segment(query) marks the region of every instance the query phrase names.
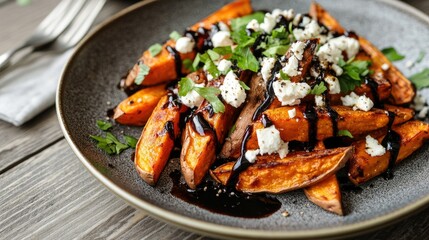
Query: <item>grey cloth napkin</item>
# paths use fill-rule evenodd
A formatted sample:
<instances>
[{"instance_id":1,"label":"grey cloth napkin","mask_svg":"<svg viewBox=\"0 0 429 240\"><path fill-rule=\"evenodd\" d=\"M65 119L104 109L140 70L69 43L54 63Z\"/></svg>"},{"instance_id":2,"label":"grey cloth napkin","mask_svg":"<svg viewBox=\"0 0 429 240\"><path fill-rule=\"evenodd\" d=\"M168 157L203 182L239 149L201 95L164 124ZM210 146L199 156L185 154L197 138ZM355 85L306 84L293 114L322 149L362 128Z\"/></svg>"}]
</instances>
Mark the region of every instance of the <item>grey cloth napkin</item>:
<instances>
[{"instance_id":1,"label":"grey cloth napkin","mask_svg":"<svg viewBox=\"0 0 429 240\"><path fill-rule=\"evenodd\" d=\"M73 50L69 50L61 54L55 53L39 53L33 54L26 58L18 64L0 73L0 119L11 123L16 126L20 126L55 103L55 94L59 78L63 69Z\"/></svg>"}]
</instances>

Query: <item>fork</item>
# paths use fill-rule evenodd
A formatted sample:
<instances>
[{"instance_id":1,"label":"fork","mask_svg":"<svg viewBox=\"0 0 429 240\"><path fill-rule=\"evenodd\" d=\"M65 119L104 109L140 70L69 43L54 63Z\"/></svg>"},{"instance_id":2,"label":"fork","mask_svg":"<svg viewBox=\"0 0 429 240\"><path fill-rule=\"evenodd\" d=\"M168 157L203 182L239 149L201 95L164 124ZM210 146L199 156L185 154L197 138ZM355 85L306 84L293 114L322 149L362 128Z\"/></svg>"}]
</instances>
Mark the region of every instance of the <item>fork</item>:
<instances>
[{"instance_id":1,"label":"fork","mask_svg":"<svg viewBox=\"0 0 429 240\"><path fill-rule=\"evenodd\" d=\"M8 66L10 62L12 57L19 51L30 47L34 48L39 47L52 42L67 28L77 15L80 11L86 0L62 0L46 18L41 22L33 33L24 43L17 47L13 49L8 51L0 56L0 70L1 70Z\"/></svg>"}]
</instances>

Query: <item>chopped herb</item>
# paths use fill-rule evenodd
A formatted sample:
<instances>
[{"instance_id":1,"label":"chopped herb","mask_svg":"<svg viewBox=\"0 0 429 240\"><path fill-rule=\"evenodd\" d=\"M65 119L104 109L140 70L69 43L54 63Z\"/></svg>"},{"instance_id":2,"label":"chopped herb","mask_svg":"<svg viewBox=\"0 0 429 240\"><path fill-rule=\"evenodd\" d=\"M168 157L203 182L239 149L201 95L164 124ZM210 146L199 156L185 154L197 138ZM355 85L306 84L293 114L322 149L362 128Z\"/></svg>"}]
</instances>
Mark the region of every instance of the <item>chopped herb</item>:
<instances>
[{"instance_id":1,"label":"chopped herb","mask_svg":"<svg viewBox=\"0 0 429 240\"><path fill-rule=\"evenodd\" d=\"M391 47L387 47L389 48L382 49L382 53L391 61L397 61L401 60L405 58L405 56L398 53L395 48Z\"/></svg>"},{"instance_id":2,"label":"chopped herb","mask_svg":"<svg viewBox=\"0 0 429 240\"><path fill-rule=\"evenodd\" d=\"M178 84L179 86L179 90L178 92L179 96L186 96L194 87L194 82L189 78L185 77L180 80Z\"/></svg>"},{"instance_id":3,"label":"chopped herb","mask_svg":"<svg viewBox=\"0 0 429 240\"><path fill-rule=\"evenodd\" d=\"M184 59L182 62L182 63L185 68L186 69L190 71L190 72L194 72L196 70L193 67L193 61L189 59Z\"/></svg>"},{"instance_id":4,"label":"chopped herb","mask_svg":"<svg viewBox=\"0 0 429 240\"><path fill-rule=\"evenodd\" d=\"M289 74L287 74L282 70L278 73L280 74L280 78L283 80L290 80L290 77L287 75Z\"/></svg>"},{"instance_id":5,"label":"chopped herb","mask_svg":"<svg viewBox=\"0 0 429 240\"><path fill-rule=\"evenodd\" d=\"M323 82L320 82L320 83L314 86L312 90L311 88L310 94L319 95L320 95L327 90L327 88Z\"/></svg>"},{"instance_id":6,"label":"chopped herb","mask_svg":"<svg viewBox=\"0 0 429 240\"><path fill-rule=\"evenodd\" d=\"M419 55L415 62L418 63L420 63L422 61L426 54L425 51L420 51Z\"/></svg>"},{"instance_id":7,"label":"chopped herb","mask_svg":"<svg viewBox=\"0 0 429 240\"><path fill-rule=\"evenodd\" d=\"M225 55L232 54L232 50L231 46L227 46L223 47L217 47L213 49L213 51L219 54L224 56Z\"/></svg>"},{"instance_id":8,"label":"chopped herb","mask_svg":"<svg viewBox=\"0 0 429 240\"><path fill-rule=\"evenodd\" d=\"M179 85L179 96L185 96L189 92L193 90L195 91L201 96L209 102L213 108L214 112L216 113L225 111L225 107L221 100L217 97L220 93L220 89L213 87L196 87L194 83L191 79L185 77L180 80Z\"/></svg>"},{"instance_id":9,"label":"chopped herb","mask_svg":"<svg viewBox=\"0 0 429 240\"><path fill-rule=\"evenodd\" d=\"M231 25L232 31L237 31L241 29L241 28L245 28L248 23L252 20L255 19L260 23L264 21L265 14L262 12L256 12L250 15L238 18L232 19L231 21Z\"/></svg>"},{"instance_id":10,"label":"chopped herb","mask_svg":"<svg viewBox=\"0 0 429 240\"><path fill-rule=\"evenodd\" d=\"M345 136L351 138L353 138L353 135L349 132L351 131L345 130L339 130L337 136Z\"/></svg>"},{"instance_id":11,"label":"chopped herb","mask_svg":"<svg viewBox=\"0 0 429 240\"><path fill-rule=\"evenodd\" d=\"M119 141L112 133L108 132L106 132L106 136L105 137L97 136L90 135L91 138L97 141L97 147L103 150L110 155L114 154L118 154L122 152L124 150L129 148L129 146Z\"/></svg>"},{"instance_id":12,"label":"chopped herb","mask_svg":"<svg viewBox=\"0 0 429 240\"><path fill-rule=\"evenodd\" d=\"M182 35L176 31L172 31L174 32L171 32L169 36L170 38L171 39L177 41L180 37L181 39Z\"/></svg>"},{"instance_id":13,"label":"chopped herb","mask_svg":"<svg viewBox=\"0 0 429 240\"><path fill-rule=\"evenodd\" d=\"M148 49L152 57L154 57L158 55L162 50L162 45L158 43L155 44L149 47L149 49Z\"/></svg>"},{"instance_id":14,"label":"chopped herb","mask_svg":"<svg viewBox=\"0 0 429 240\"><path fill-rule=\"evenodd\" d=\"M236 129L236 125L234 124L231 128L228 133L228 136L229 138Z\"/></svg>"},{"instance_id":15,"label":"chopped herb","mask_svg":"<svg viewBox=\"0 0 429 240\"><path fill-rule=\"evenodd\" d=\"M219 54L211 50L210 50L203 54L197 54L192 65L193 65L194 69L198 69L200 65L200 63L204 63L204 70L205 70L209 73L215 78L219 77L220 73L220 72L217 67L213 61L218 59L220 56ZM214 58L216 59L212 59L212 55Z\"/></svg>"},{"instance_id":16,"label":"chopped herb","mask_svg":"<svg viewBox=\"0 0 429 240\"><path fill-rule=\"evenodd\" d=\"M289 45L279 45L281 46L276 46L270 47L266 50L262 54L268 57L276 57L278 55L283 55L288 51L289 47Z\"/></svg>"},{"instance_id":17,"label":"chopped herb","mask_svg":"<svg viewBox=\"0 0 429 240\"><path fill-rule=\"evenodd\" d=\"M249 36L246 31L245 29L242 29L238 31L234 31L231 33L231 37L235 43L236 42L238 45L238 47L250 47L253 45L260 34L259 32L254 32Z\"/></svg>"},{"instance_id":18,"label":"chopped herb","mask_svg":"<svg viewBox=\"0 0 429 240\"><path fill-rule=\"evenodd\" d=\"M410 77L409 78L411 82L413 82L417 89L421 89L424 88L429 87L429 68L426 68L420 72L415 74Z\"/></svg>"},{"instance_id":19,"label":"chopped herb","mask_svg":"<svg viewBox=\"0 0 429 240\"><path fill-rule=\"evenodd\" d=\"M239 81L239 83L243 89L248 90L250 90L250 87L246 85L243 81Z\"/></svg>"},{"instance_id":20,"label":"chopped herb","mask_svg":"<svg viewBox=\"0 0 429 240\"><path fill-rule=\"evenodd\" d=\"M141 62L140 61L138 65L139 67L139 71L134 81L136 83L134 84L140 85L144 80L145 76L149 75L150 69L148 66Z\"/></svg>"},{"instance_id":21,"label":"chopped herb","mask_svg":"<svg viewBox=\"0 0 429 240\"><path fill-rule=\"evenodd\" d=\"M103 131L105 131L109 130L112 126L112 124L111 123L100 120L96 120L98 121L96 122L99 129Z\"/></svg>"},{"instance_id":22,"label":"chopped herb","mask_svg":"<svg viewBox=\"0 0 429 240\"><path fill-rule=\"evenodd\" d=\"M124 135L124 138L128 146L134 149L136 148L136 145L138 140L132 136Z\"/></svg>"},{"instance_id":23,"label":"chopped herb","mask_svg":"<svg viewBox=\"0 0 429 240\"><path fill-rule=\"evenodd\" d=\"M195 57L192 65L194 69L198 69L199 65L199 64L201 61L201 55L199 52Z\"/></svg>"},{"instance_id":24,"label":"chopped herb","mask_svg":"<svg viewBox=\"0 0 429 240\"><path fill-rule=\"evenodd\" d=\"M368 69L372 62L368 61L364 61L351 59L349 61L345 62L343 60L339 61L338 65L344 69L342 70L344 70L342 75L338 77L340 84L341 92L345 93L354 90L355 87L361 85L363 81L363 77L364 77L370 73L369 69Z\"/></svg>"},{"instance_id":25,"label":"chopped herb","mask_svg":"<svg viewBox=\"0 0 429 240\"><path fill-rule=\"evenodd\" d=\"M207 53L213 61L218 60L220 58L220 54L218 54L218 53L214 51L209 49L207 52Z\"/></svg>"},{"instance_id":26,"label":"chopped herb","mask_svg":"<svg viewBox=\"0 0 429 240\"><path fill-rule=\"evenodd\" d=\"M254 72L258 72L259 68L259 63L258 61L251 51L250 48L244 48L238 47L234 50L233 54L232 59L236 61L237 62L237 66L243 70L250 70Z\"/></svg>"}]
</instances>

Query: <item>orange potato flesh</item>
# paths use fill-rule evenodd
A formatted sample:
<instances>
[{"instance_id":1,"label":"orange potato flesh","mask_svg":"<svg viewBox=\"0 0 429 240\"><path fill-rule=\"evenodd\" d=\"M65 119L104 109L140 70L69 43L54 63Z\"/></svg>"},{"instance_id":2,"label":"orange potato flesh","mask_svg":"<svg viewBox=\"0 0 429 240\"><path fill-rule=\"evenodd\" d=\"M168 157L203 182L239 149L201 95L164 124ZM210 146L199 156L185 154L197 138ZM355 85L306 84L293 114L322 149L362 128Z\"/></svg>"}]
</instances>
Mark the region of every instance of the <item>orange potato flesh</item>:
<instances>
[{"instance_id":1,"label":"orange potato flesh","mask_svg":"<svg viewBox=\"0 0 429 240\"><path fill-rule=\"evenodd\" d=\"M339 185L337 178L335 173L324 180L320 182L310 186L304 189L305 194L309 200L326 210L334 213L341 216L343 215L341 191Z\"/></svg>"},{"instance_id":2,"label":"orange potato flesh","mask_svg":"<svg viewBox=\"0 0 429 240\"><path fill-rule=\"evenodd\" d=\"M142 89L121 102L115 109L114 115L113 117L118 123L126 125L142 126L146 123L162 96L166 95L167 91L165 84L155 86Z\"/></svg>"},{"instance_id":3,"label":"orange potato flesh","mask_svg":"<svg viewBox=\"0 0 429 240\"><path fill-rule=\"evenodd\" d=\"M136 147L135 159L134 157L135 166L142 179L151 185L155 185L159 179L160 175L166 164L172 149L174 148L174 141L179 136L180 130L179 126L180 114L186 110L186 106L168 106L169 101L167 96L163 96L157 105L144 128L141 136ZM167 123L173 127L173 136L165 129Z\"/></svg>"},{"instance_id":4,"label":"orange potato flesh","mask_svg":"<svg viewBox=\"0 0 429 240\"><path fill-rule=\"evenodd\" d=\"M357 185L365 182L385 172L388 168L390 156L390 152L388 150L384 155L378 156L370 156L365 150L366 141L364 139L353 144L356 150L353 157L349 163L349 179ZM429 139L429 125L425 122L411 120L401 125L393 126L393 130L401 136L400 148L396 162L397 164L406 158L423 145L423 143ZM378 133L370 134L381 143L384 136L378 132Z\"/></svg>"},{"instance_id":5,"label":"orange potato flesh","mask_svg":"<svg viewBox=\"0 0 429 240\"><path fill-rule=\"evenodd\" d=\"M240 173L236 185L236 189L244 192L255 193L265 192L270 193L281 193L309 186L322 181L344 166L347 161L353 154L353 147L341 148L321 150L317 150L310 152L297 152L291 153L281 160L277 155L258 156L256 162ZM217 168L211 172L212 177L217 181L224 185L226 184L231 174L231 170L235 162L229 162Z\"/></svg>"},{"instance_id":6,"label":"orange potato flesh","mask_svg":"<svg viewBox=\"0 0 429 240\"><path fill-rule=\"evenodd\" d=\"M397 105L401 105L409 103L412 101L415 95L415 90L411 82L388 60L381 51L364 38L359 35L359 41L361 49L370 56L372 63L373 67L377 69L381 69L382 64L386 64L390 67L385 71L380 71L375 73L374 75L381 73L389 80L392 86L390 100L393 103ZM312 3L310 10L310 15L324 25L329 29L336 32L340 34L344 34L345 30L339 23L336 19L335 19L320 5L316 3Z\"/></svg>"}]
</instances>

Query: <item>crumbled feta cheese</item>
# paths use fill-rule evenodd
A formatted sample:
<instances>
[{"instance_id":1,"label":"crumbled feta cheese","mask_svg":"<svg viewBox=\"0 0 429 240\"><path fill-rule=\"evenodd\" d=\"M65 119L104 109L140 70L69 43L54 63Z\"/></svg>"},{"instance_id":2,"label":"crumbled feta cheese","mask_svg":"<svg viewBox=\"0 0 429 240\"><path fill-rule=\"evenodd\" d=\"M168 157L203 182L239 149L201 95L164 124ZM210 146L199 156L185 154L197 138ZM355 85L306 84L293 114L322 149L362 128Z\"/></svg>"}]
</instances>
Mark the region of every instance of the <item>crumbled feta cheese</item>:
<instances>
[{"instance_id":1,"label":"crumbled feta cheese","mask_svg":"<svg viewBox=\"0 0 429 240\"><path fill-rule=\"evenodd\" d=\"M275 58L264 58L261 64L262 68L261 69L262 78L263 78L265 82L267 82L271 76L271 72L273 67L274 67L275 63Z\"/></svg>"},{"instance_id":2,"label":"crumbled feta cheese","mask_svg":"<svg viewBox=\"0 0 429 240\"><path fill-rule=\"evenodd\" d=\"M175 47L177 51L184 54L187 53L192 52L194 48L195 44L195 43L193 40L193 39L186 37L181 37L176 41L176 45Z\"/></svg>"},{"instance_id":3,"label":"crumbled feta cheese","mask_svg":"<svg viewBox=\"0 0 429 240\"><path fill-rule=\"evenodd\" d=\"M279 155L280 158L285 158L289 152L288 143L289 142L284 142L282 141L278 150L277 151Z\"/></svg>"},{"instance_id":4,"label":"crumbled feta cheese","mask_svg":"<svg viewBox=\"0 0 429 240\"><path fill-rule=\"evenodd\" d=\"M293 20L293 25L298 26L301 20L302 16L303 15L299 13L297 14L296 14Z\"/></svg>"},{"instance_id":5,"label":"crumbled feta cheese","mask_svg":"<svg viewBox=\"0 0 429 240\"><path fill-rule=\"evenodd\" d=\"M245 157L250 163L254 163L256 161L257 157L257 156L260 152L260 150L258 149L254 150L247 150L245 153Z\"/></svg>"},{"instance_id":6,"label":"crumbled feta cheese","mask_svg":"<svg viewBox=\"0 0 429 240\"><path fill-rule=\"evenodd\" d=\"M342 102L344 106L353 106L353 110L357 110L358 109L364 111L369 111L374 105L373 101L369 98L364 95L360 96L357 95L353 92L343 97L341 97Z\"/></svg>"},{"instance_id":7,"label":"crumbled feta cheese","mask_svg":"<svg viewBox=\"0 0 429 240\"><path fill-rule=\"evenodd\" d=\"M311 18L310 18L306 16L305 15L302 19L302 21L300 25L301 27L305 27L307 25L311 22Z\"/></svg>"},{"instance_id":8,"label":"crumbled feta cheese","mask_svg":"<svg viewBox=\"0 0 429 240\"><path fill-rule=\"evenodd\" d=\"M191 108L196 107L197 107L203 102L204 98L197 93L196 91L192 90L193 91L189 91L185 96L180 96L180 99L183 104ZM195 86L200 87L204 87L204 84L195 84Z\"/></svg>"},{"instance_id":9,"label":"crumbled feta cheese","mask_svg":"<svg viewBox=\"0 0 429 240\"><path fill-rule=\"evenodd\" d=\"M213 74L212 76L209 72L208 74L207 72L206 77L208 81L212 81L214 79Z\"/></svg>"},{"instance_id":10,"label":"crumbled feta cheese","mask_svg":"<svg viewBox=\"0 0 429 240\"><path fill-rule=\"evenodd\" d=\"M302 60L304 52L304 51L306 44L302 41L298 41L294 43L291 46L289 51L299 60Z\"/></svg>"},{"instance_id":11,"label":"crumbled feta cheese","mask_svg":"<svg viewBox=\"0 0 429 240\"><path fill-rule=\"evenodd\" d=\"M418 118L423 119L427 117L429 111L429 107L428 106L424 106L420 111L418 114Z\"/></svg>"},{"instance_id":12,"label":"crumbled feta cheese","mask_svg":"<svg viewBox=\"0 0 429 240\"><path fill-rule=\"evenodd\" d=\"M318 38L321 34L322 29L319 25L316 20L312 19L308 24L306 24L304 29L296 28L293 30L293 34L297 40L307 40L313 38Z\"/></svg>"},{"instance_id":13,"label":"crumbled feta cheese","mask_svg":"<svg viewBox=\"0 0 429 240\"><path fill-rule=\"evenodd\" d=\"M292 20L294 16L294 11L293 9L285 10L275 9L272 11L272 15L276 20L276 22L279 22L281 18L279 17L283 17L288 20Z\"/></svg>"},{"instance_id":14,"label":"crumbled feta cheese","mask_svg":"<svg viewBox=\"0 0 429 240\"><path fill-rule=\"evenodd\" d=\"M386 71L390 68L389 64L386 63L381 66L382 70Z\"/></svg>"},{"instance_id":15,"label":"crumbled feta cheese","mask_svg":"<svg viewBox=\"0 0 429 240\"><path fill-rule=\"evenodd\" d=\"M333 69L336 75L337 76L341 76L343 74L343 70L340 66L336 64L332 64L331 69L332 67L332 71Z\"/></svg>"},{"instance_id":16,"label":"crumbled feta cheese","mask_svg":"<svg viewBox=\"0 0 429 240\"><path fill-rule=\"evenodd\" d=\"M276 129L274 125L270 126L271 127L261 129L257 129L256 132L258 140L258 144L260 149L260 154L270 154L275 153L279 149L282 142L282 140L280 137L280 132Z\"/></svg>"},{"instance_id":17,"label":"crumbled feta cheese","mask_svg":"<svg viewBox=\"0 0 429 240\"><path fill-rule=\"evenodd\" d=\"M289 21L293 19L295 14L294 9L290 9L288 10L284 10L283 13L283 17L285 17L288 21L289 19Z\"/></svg>"},{"instance_id":18,"label":"crumbled feta cheese","mask_svg":"<svg viewBox=\"0 0 429 240\"><path fill-rule=\"evenodd\" d=\"M230 30L228 26L228 25L223 22L219 22L218 24L219 28L221 31L225 31L229 32Z\"/></svg>"},{"instance_id":19,"label":"crumbled feta cheese","mask_svg":"<svg viewBox=\"0 0 429 240\"><path fill-rule=\"evenodd\" d=\"M405 63L405 64L407 68L411 69L414 65L415 63L412 61L410 60Z\"/></svg>"},{"instance_id":20,"label":"crumbled feta cheese","mask_svg":"<svg viewBox=\"0 0 429 240\"><path fill-rule=\"evenodd\" d=\"M222 59L217 66L218 70L222 72L226 72L231 68L232 64L232 62L228 60L224 59Z\"/></svg>"},{"instance_id":21,"label":"crumbled feta cheese","mask_svg":"<svg viewBox=\"0 0 429 240\"><path fill-rule=\"evenodd\" d=\"M267 33L271 33L271 32L275 26L277 22L275 16L274 16L270 13L266 13L264 18L264 22L260 24L260 28L265 32Z\"/></svg>"},{"instance_id":22,"label":"crumbled feta cheese","mask_svg":"<svg viewBox=\"0 0 429 240\"><path fill-rule=\"evenodd\" d=\"M343 58L342 52L345 51L347 55L348 59L355 57L358 52L360 47L359 43L356 39L342 36L335 38L331 39L325 44L321 46L317 53L317 55L321 61L327 61L336 64Z\"/></svg>"},{"instance_id":23,"label":"crumbled feta cheese","mask_svg":"<svg viewBox=\"0 0 429 240\"><path fill-rule=\"evenodd\" d=\"M329 93L332 94L336 94L340 93L341 90L339 81L336 77L329 75L324 79L327 84L328 84L329 88Z\"/></svg>"},{"instance_id":24,"label":"crumbled feta cheese","mask_svg":"<svg viewBox=\"0 0 429 240\"><path fill-rule=\"evenodd\" d=\"M230 105L236 108L238 108L245 100L246 99L246 95L245 91L241 85L240 86L239 80L233 71L229 71L224 80L222 86L220 86L221 94L223 99Z\"/></svg>"},{"instance_id":25,"label":"crumbled feta cheese","mask_svg":"<svg viewBox=\"0 0 429 240\"><path fill-rule=\"evenodd\" d=\"M365 150L369 155L373 157L377 156L381 156L385 154L386 153L386 149L375 139L369 135L367 135L366 138Z\"/></svg>"},{"instance_id":26,"label":"crumbled feta cheese","mask_svg":"<svg viewBox=\"0 0 429 240\"><path fill-rule=\"evenodd\" d=\"M291 77L296 76L302 73L298 70L299 64L298 59L293 56L291 56L288 60L286 64L282 69L283 72L287 74L287 75Z\"/></svg>"},{"instance_id":27,"label":"crumbled feta cheese","mask_svg":"<svg viewBox=\"0 0 429 240\"><path fill-rule=\"evenodd\" d=\"M323 98L323 96L319 95L315 95L315 103L317 107L325 107L325 102Z\"/></svg>"},{"instance_id":28,"label":"crumbled feta cheese","mask_svg":"<svg viewBox=\"0 0 429 240\"><path fill-rule=\"evenodd\" d=\"M290 118L294 118L296 115L296 109L295 108L288 110L289 119Z\"/></svg>"},{"instance_id":29,"label":"crumbled feta cheese","mask_svg":"<svg viewBox=\"0 0 429 240\"><path fill-rule=\"evenodd\" d=\"M227 46L231 46L233 45L233 41L230 36L230 32L226 31L219 31L212 36L212 39L213 47L220 47Z\"/></svg>"},{"instance_id":30,"label":"crumbled feta cheese","mask_svg":"<svg viewBox=\"0 0 429 240\"><path fill-rule=\"evenodd\" d=\"M274 92L276 96L282 104L283 106L286 105L296 105L300 103L300 99L304 97L310 92L311 88L307 83L294 83L290 81L274 81L273 86Z\"/></svg>"},{"instance_id":31,"label":"crumbled feta cheese","mask_svg":"<svg viewBox=\"0 0 429 240\"><path fill-rule=\"evenodd\" d=\"M261 29L260 28L258 21L256 19L252 19L246 26L246 29L250 29L256 32L257 32Z\"/></svg>"}]
</instances>

